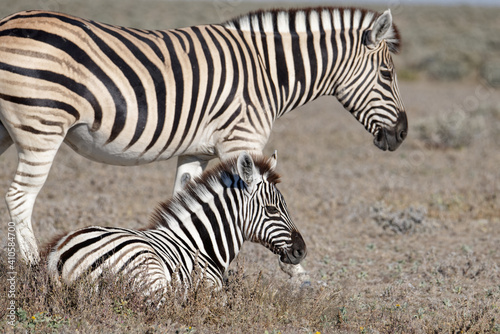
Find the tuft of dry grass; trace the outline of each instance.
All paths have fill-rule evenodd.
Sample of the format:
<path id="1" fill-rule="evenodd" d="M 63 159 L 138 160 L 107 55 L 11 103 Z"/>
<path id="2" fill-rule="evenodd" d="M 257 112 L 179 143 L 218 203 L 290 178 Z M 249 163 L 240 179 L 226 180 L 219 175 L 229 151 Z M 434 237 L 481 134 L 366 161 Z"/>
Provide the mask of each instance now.
<path id="1" fill-rule="evenodd" d="M 4 321 L 0 322 L 2 332 L 25 330 L 29 332 L 51 332 L 55 331 L 89 333 L 101 332 L 148 333 L 173 332 L 180 333 L 214 333 L 237 332 L 244 328 L 251 332 L 259 332 L 264 329 L 273 332 L 289 331 L 312 332 L 329 330 L 333 327 L 324 320 L 337 309 L 337 290 L 301 288 L 288 282 L 273 281 L 261 274 L 251 277 L 243 275 L 244 268 L 240 267 L 228 277 L 223 290 L 217 291 L 203 282 L 185 292 L 175 284 L 165 295 L 145 296 L 141 292 L 131 289 L 131 285 L 123 277 L 117 278 L 106 276 L 100 282 L 91 282 L 84 279 L 69 286 L 51 283 L 43 266 L 31 269 L 19 263 L 16 268 L 16 282 L 18 286 L 16 298 L 16 323 L 13 328 Z M 0 316 L 5 319 L 3 312 L 7 309 L 8 298 L 2 298 L 0 305 Z M 6 279 L 7 267 L 3 262 L 0 266 L 0 282 Z M 1 285 L 3 295 L 7 296 L 6 285 Z"/>

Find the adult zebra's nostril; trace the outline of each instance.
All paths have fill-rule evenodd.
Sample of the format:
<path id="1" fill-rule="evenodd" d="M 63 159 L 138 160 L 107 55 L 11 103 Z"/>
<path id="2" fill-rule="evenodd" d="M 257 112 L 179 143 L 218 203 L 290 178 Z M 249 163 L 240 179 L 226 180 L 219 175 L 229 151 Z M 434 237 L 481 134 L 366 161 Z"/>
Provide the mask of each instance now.
<path id="1" fill-rule="evenodd" d="M 398 141 L 402 142 L 406 137 L 407 135 L 407 131 L 405 130 L 401 130 L 398 134 Z"/>

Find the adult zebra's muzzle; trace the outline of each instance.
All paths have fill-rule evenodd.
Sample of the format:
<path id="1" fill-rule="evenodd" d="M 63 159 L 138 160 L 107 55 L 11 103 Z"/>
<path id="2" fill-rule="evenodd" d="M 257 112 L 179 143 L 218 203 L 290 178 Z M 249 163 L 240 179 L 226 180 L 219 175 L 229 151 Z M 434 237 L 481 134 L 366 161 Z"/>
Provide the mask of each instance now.
<path id="1" fill-rule="evenodd" d="M 380 149 L 384 151 L 388 150 L 393 151 L 397 149 L 407 136 L 408 126 L 407 117 L 405 112 L 400 112 L 396 124 L 393 128 L 379 127 L 375 133 L 374 144 Z"/>
<path id="2" fill-rule="evenodd" d="M 298 264 L 306 257 L 307 253 L 306 245 L 300 233 L 296 231 L 292 231 L 291 236 L 292 244 L 290 248 L 282 253 L 280 257 L 280 261 L 287 264 L 291 264 L 295 265 Z"/>

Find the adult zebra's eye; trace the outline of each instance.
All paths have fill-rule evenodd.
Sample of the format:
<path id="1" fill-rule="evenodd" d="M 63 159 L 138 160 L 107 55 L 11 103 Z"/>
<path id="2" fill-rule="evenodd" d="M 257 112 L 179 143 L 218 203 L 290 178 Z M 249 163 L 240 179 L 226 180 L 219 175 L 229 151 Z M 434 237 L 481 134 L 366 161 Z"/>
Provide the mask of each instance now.
<path id="1" fill-rule="evenodd" d="M 270 205 L 266 206 L 265 205 L 266 212 L 271 215 L 274 215 L 279 214 L 279 210 L 274 206 L 268 206 Z"/>
<path id="2" fill-rule="evenodd" d="M 392 79 L 392 75 L 391 71 L 387 70 L 381 70 L 380 72 L 382 77 L 386 80 L 390 80 Z"/>

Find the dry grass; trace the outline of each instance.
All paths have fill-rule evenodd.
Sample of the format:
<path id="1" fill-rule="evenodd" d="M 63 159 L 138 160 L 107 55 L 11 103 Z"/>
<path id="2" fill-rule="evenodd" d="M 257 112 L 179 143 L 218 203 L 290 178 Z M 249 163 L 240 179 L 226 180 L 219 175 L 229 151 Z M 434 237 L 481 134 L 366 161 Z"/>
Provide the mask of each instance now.
<path id="1" fill-rule="evenodd" d="M 500 92 L 470 79 L 480 70 L 482 61 L 498 57 L 498 9 L 403 8 L 392 10 L 406 42 L 402 54 L 394 59 L 407 80 L 400 83 L 401 93 L 408 111 L 410 130 L 406 142 L 394 153 L 381 152 L 371 145 L 372 137 L 332 99 L 322 98 L 277 121 L 266 151 L 279 150 L 278 170 L 282 176 L 280 187 L 287 201 L 290 211 L 308 246 L 308 256 L 303 264 L 311 278 L 311 286 L 300 288 L 279 271 L 276 258 L 260 245 L 245 244 L 224 289 L 218 292 L 202 286 L 189 292 L 185 301 L 172 292 L 158 309 L 122 282 L 116 284 L 108 278 L 97 291 L 90 282 L 80 282 L 72 287 L 54 287 L 48 280 L 43 267 L 32 271 L 16 263 L 16 328 L 7 325 L 9 279 L 5 240 L 7 224 L 0 225 L 0 332 L 6 332 L 153 333 L 316 333 L 500 333 L 500 181 L 498 177 L 500 134 Z M 61 232 L 93 224 L 138 228 L 147 224 L 147 218 L 157 202 L 164 200 L 171 193 L 175 162 L 169 161 L 137 167 L 116 167 L 90 162 L 63 146 L 35 206 L 33 227 L 41 245 Z M 111 23 L 148 28 L 172 27 L 219 21 L 259 7 L 273 7 L 277 4 L 248 4 L 235 1 L 215 1 L 206 5 L 182 5 L 152 0 L 111 2 L 110 1 L 70 1 L 9 1 L 0 10 L 3 16 L 20 9 L 59 5 L 58 10 Z M 444 61 L 444 70 L 435 73 L 444 75 L 453 63 L 442 57 L 444 50 L 456 50 L 466 40 L 480 47 L 464 48 L 468 81 L 448 82 L 425 81 L 431 67 Z M 11 148 L 0 160 L 0 189 L 7 189 L 15 170 L 15 152 Z M 6 223 L 8 214 L 5 204 L 0 203 L 0 217 Z M 441 49 L 443 39 L 452 41 Z"/>
<path id="2" fill-rule="evenodd" d="M 236 332 L 245 327 L 250 332 L 257 332 L 267 328 L 270 332 L 287 331 L 310 331 L 331 328 L 327 320 L 328 315 L 335 313 L 337 291 L 333 290 L 305 288 L 300 289 L 287 282 L 275 282 L 261 275 L 250 277 L 242 276 L 243 268 L 232 274 L 221 291 L 215 291 L 209 286 L 202 284 L 195 288 L 189 289 L 186 295 L 174 288 L 163 296 L 151 296 L 147 298 L 131 289 L 125 279 L 106 277 L 97 284 L 87 281 L 81 281 L 69 286 L 56 286 L 48 280 L 44 267 L 29 270 L 21 264 L 17 269 L 18 292 L 16 298 L 17 308 L 16 312 L 17 320 L 15 328 L 37 332 L 49 332 L 53 331 L 95 333 L 121 332 L 134 333 L 184 332 L 191 333 Z M 0 305 L 2 319 L 6 318 L 3 310 L 7 310 L 7 299 L 3 299 Z M 0 280 L 5 281 L 7 269 L 3 264 L 0 269 Z M 8 331 L 14 329 L 2 322 L 3 328 Z M 2 294 L 7 295 L 6 285 L 2 285 Z"/>
<path id="3" fill-rule="evenodd" d="M 185 301 L 180 293 L 168 292 L 158 308 L 159 295 L 148 300 L 140 293 L 136 293 L 125 283 L 107 278 L 100 282 L 98 290 L 95 284 L 83 281 L 70 286 L 57 287 L 49 282 L 43 268 L 29 270 L 23 266 L 17 267 L 17 318 L 16 329 L 40 333 L 51 332 L 110 333 L 115 332 L 138 333 L 230 333 L 244 331 L 250 333 L 286 333 L 375 332 L 396 333 L 470 332 L 485 333 L 498 332 L 500 285 L 477 286 L 478 281 L 492 279 L 499 273 L 492 271 L 486 258 L 476 255 L 464 246 L 460 252 L 438 259 L 438 252 L 432 249 L 424 254 L 414 253 L 381 269 L 373 260 L 351 258 L 346 266 L 337 266 L 325 259 L 324 260 L 334 272 L 323 273 L 328 279 L 302 288 L 264 274 L 243 276 L 244 268 L 231 275 L 222 291 L 215 291 L 202 284 L 195 289 L 189 289 Z M 7 299 L 2 299 L 0 306 L 2 319 L 6 319 Z M 3 264 L 0 270 L 0 280 L 5 282 L 7 269 Z M 378 250 L 374 245 L 367 245 L 366 251 L 375 255 Z M 2 320 L 1 325 L 8 332 L 14 330 Z M 6 294 L 5 285 L 1 285 L 2 295 Z"/>

